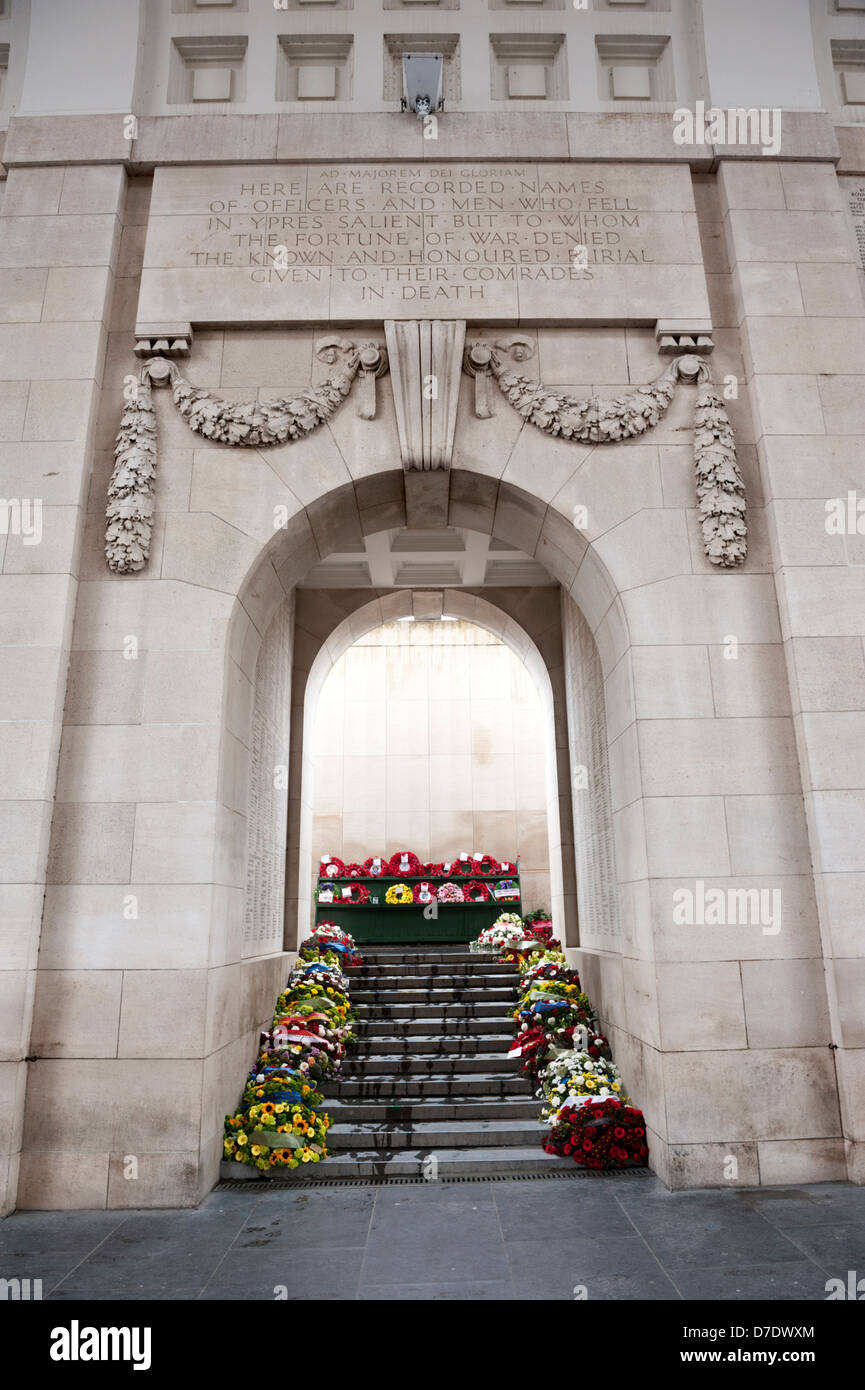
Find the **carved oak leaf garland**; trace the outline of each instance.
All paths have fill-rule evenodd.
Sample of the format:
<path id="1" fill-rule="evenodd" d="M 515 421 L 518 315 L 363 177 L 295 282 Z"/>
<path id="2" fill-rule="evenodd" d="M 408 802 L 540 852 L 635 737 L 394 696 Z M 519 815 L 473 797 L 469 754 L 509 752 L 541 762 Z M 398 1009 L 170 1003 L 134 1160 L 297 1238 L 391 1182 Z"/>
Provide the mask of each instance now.
<path id="1" fill-rule="evenodd" d="M 131 573 L 143 569 L 148 559 L 152 525 L 157 442 L 156 420 L 150 382 L 170 380 L 175 404 L 193 431 L 207 438 L 237 446 L 267 446 L 304 439 L 333 415 L 349 393 L 361 362 L 362 352 L 352 348 L 342 366 L 321 386 L 304 390 L 293 398 L 268 401 L 234 402 L 219 398 L 185 380 L 175 362 L 159 357 L 151 358 L 142 366 L 137 386 L 124 408 L 115 449 L 115 466 L 108 489 L 107 522 L 105 552 L 109 568 L 116 573 Z"/>
<path id="2" fill-rule="evenodd" d="M 146 365 L 141 371 L 132 396 L 126 399 L 115 448 L 115 465 L 108 489 L 106 542 L 105 551 L 109 568 L 118 574 L 141 570 L 147 562 L 152 531 L 153 493 L 156 469 L 157 431 L 149 376 Z"/>
<path id="3" fill-rule="evenodd" d="M 693 355 L 673 359 L 668 369 L 653 382 L 615 399 L 591 398 L 580 400 L 504 369 L 501 359 L 484 344 L 473 365 L 476 374 L 488 370 L 511 405 L 530 423 L 550 435 L 581 442 L 605 443 L 635 437 L 654 427 L 666 413 L 680 381 L 697 379 L 698 389 L 695 405 L 694 450 L 697 499 L 705 552 L 712 564 L 733 568 L 744 561 L 747 551 L 746 505 L 743 479 L 736 459 L 735 440 L 724 403 L 713 384 L 706 359 Z"/>

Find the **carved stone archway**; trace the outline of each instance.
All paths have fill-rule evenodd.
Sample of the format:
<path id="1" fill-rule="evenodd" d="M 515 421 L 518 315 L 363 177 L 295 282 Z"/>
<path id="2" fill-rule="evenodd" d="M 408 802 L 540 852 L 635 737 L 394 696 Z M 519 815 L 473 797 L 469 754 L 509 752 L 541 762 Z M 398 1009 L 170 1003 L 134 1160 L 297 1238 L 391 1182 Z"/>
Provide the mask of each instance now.
<path id="1" fill-rule="evenodd" d="M 421 621 L 437 620 L 443 611 L 477 625 L 498 636 L 524 664 L 540 696 L 546 724 L 547 823 L 548 827 L 552 906 L 556 934 L 570 946 L 578 945 L 571 794 L 568 767 L 567 715 L 561 653 L 558 589 L 536 590 L 520 621 L 520 595 L 514 591 L 456 589 L 448 590 L 394 590 L 372 599 L 362 590 L 341 592 L 340 607 L 349 610 L 341 622 L 333 609 L 334 625 L 329 632 L 319 619 L 315 633 L 307 615 L 321 593 L 303 589 L 296 590 L 295 627 L 308 633 L 309 640 L 296 644 L 292 676 L 292 748 L 309 749 L 317 699 L 328 674 L 343 653 L 363 635 L 386 622 L 410 615 Z M 286 877 L 285 950 L 292 950 L 309 925 L 312 908 L 311 882 L 312 763 L 306 755 L 290 759 Z"/>

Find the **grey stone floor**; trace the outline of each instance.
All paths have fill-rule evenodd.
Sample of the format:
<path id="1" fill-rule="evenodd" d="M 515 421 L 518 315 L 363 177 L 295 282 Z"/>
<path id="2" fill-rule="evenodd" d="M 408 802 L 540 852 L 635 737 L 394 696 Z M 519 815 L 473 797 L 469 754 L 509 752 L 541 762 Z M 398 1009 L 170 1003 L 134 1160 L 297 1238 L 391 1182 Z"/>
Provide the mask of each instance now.
<path id="1" fill-rule="evenodd" d="M 42 1278 L 44 1297 L 56 1300 L 221 1299 L 273 1299 L 280 1285 L 289 1299 L 388 1300 L 572 1300 L 579 1285 L 589 1300 L 825 1300 L 827 1279 L 865 1271 L 865 1189 L 842 1184 L 750 1190 L 667 1192 L 654 1176 L 440 1185 L 214 1192 L 196 1211 L 19 1212 L 0 1224 L 0 1277 Z"/>

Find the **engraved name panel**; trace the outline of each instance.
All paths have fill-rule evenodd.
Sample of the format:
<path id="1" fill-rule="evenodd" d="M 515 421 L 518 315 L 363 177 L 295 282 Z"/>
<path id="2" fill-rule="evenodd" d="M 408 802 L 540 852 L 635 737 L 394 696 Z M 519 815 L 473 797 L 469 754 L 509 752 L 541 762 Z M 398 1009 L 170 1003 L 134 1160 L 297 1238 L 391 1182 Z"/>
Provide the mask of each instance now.
<path id="1" fill-rule="evenodd" d="M 181 320 L 209 323 L 351 320 L 397 317 L 457 317 L 504 321 L 539 319 L 624 319 L 637 322 L 661 317 L 709 317 L 689 172 L 678 166 L 454 162 L 428 166 L 405 164 L 282 165 L 156 170 L 144 262 L 138 321 Z"/>

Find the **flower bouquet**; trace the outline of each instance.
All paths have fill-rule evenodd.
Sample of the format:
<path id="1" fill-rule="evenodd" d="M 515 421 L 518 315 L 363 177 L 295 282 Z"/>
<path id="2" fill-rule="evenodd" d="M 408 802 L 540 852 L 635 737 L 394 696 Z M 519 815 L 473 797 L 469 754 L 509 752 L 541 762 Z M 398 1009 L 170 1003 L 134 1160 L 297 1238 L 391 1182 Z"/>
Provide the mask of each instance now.
<path id="1" fill-rule="evenodd" d="M 304 1163 L 319 1161 L 327 1156 L 326 1136 L 330 1121 L 328 1117 L 299 1102 L 265 1100 L 226 1118 L 223 1150 L 225 1158 L 246 1164 L 251 1164 L 263 1172 L 282 1167 L 293 1169 Z"/>
<path id="2" fill-rule="evenodd" d="M 646 1164 L 648 1151 L 644 1118 L 640 1110 L 610 1097 L 600 1103 L 594 1102 L 577 1107 L 566 1105 L 562 1107 L 544 1147 L 547 1153 L 572 1157 L 577 1164 L 592 1168 L 621 1168 Z"/>
<path id="3" fill-rule="evenodd" d="M 515 914 L 511 913 L 505 913 L 500 915 L 492 925 L 484 929 L 479 933 L 478 942 L 484 948 L 501 950 L 522 945 L 524 932 L 521 919 Z"/>
<path id="4" fill-rule="evenodd" d="M 564 1051 L 544 1066 L 540 1073 L 540 1093 L 545 1097 L 540 1119 L 556 1125 L 560 1110 L 566 1105 L 576 1109 L 595 1100 L 614 1099 L 627 1102 L 628 1098 L 624 1095 L 620 1076 L 614 1063 L 601 1058 L 592 1059 L 586 1051 Z"/>
<path id="5" fill-rule="evenodd" d="M 526 915 L 525 920 L 526 928 L 530 933 L 547 942 L 552 939 L 552 916 L 548 909 L 538 909 Z"/>

